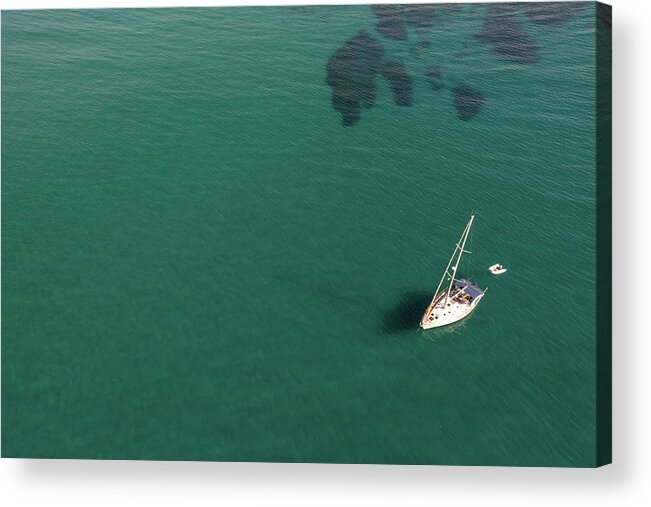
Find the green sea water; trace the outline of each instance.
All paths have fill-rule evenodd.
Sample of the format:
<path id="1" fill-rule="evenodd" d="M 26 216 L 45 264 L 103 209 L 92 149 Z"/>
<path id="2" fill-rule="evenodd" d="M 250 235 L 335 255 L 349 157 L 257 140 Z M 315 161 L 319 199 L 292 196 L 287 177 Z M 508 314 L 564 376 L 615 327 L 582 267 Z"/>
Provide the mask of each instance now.
<path id="1" fill-rule="evenodd" d="M 482 26 L 487 6 L 467 5 L 424 32 L 409 31 L 407 40 L 390 40 L 379 34 L 370 6 L 349 7 L 4 11 L 2 15 L 2 455 L 8 457 L 186 460 L 594 466 L 595 458 L 595 8 L 590 4 L 561 25 L 545 26 L 521 16 L 521 24 L 538 46 L 539 62 L 525 64 L 506 60 L 475 37 Z M 353 127 L 343 126 L 326 81 L 326 65 L 332 54 L 361 29 L 383 45 L 386 59 L 401 61 L 413 79 L 413 105 L 396 107 L 388 84 L 378 75 L 376 101 Z M 426 332 L 417 330 L 420 318 L 473 208 L 476 215 L 467 274 L 488 291 L 473 315 L 456 325 Z M 464 82 L 481 91 L 485 104 L 477 116 L 465 122 L 457 116 L 452 90 Z M 433 91 L 423 73 L 434 62 L 442 68 L 444 89 Z M 485 268 L 498 261 L 510 268 L 502 277 L 491 276 Z"/>

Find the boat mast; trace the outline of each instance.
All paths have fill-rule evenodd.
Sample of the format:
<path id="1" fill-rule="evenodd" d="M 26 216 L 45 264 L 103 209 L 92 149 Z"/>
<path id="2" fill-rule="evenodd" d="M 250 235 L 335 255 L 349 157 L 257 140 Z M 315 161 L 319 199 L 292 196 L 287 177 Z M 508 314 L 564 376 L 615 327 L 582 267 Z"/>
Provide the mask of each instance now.
<path id="1" fill-rule="evenodd" d="M 452 287 L 454 283 L 454 277 L 456 274 L 464 249 L 474 218 L 474 214 L 471 216 L 462 236 L 461 247 L 457 242 L 457 249 L 455 249 L 455 255 L 458 248 L 460 250 L 459 255 L 455 264 L 451 278 L 449 287 L 445 299 L 444 306 L 447 305 Z"/>
<path id="2" fill-rule="evenodd" d="M 450 274 L 449 270 L 451 265 L 460 247 L 463 240 L 465 245 L 464 237 L 466 239 L 470 224 L 475 215 L 472 215 L 470 220 L 459 239 L 457 243 L 453 253 L 446 267 L 443 275 L 438 285 L 433 298 L 431 304 L 434 304 L 445 279 L 446 275 L 450 277 L 451 281 L 451 286 L 454 281 L 454 277 L 456 270 Z M 447 297 L 446 299 L 446 305 L 447 303 Z M 449 289 L 448 292 L 449 295 Z"/>

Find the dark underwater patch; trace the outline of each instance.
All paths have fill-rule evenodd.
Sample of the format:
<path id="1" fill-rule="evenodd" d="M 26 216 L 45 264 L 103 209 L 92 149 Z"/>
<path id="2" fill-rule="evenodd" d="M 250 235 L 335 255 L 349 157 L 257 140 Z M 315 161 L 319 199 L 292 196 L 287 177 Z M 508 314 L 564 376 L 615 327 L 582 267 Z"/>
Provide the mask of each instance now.
<path id="1" fill-rule="evenodd" d="M 410 4 L 406 5 L 402 5 L 401 10 L 405 21 L 409 26 L 418 30 L 427 29 L 431 28 L 437 13 L 436 7 L 435 5 L 421 4 Z"/>
<path id="2" fill-rule="evenodd" d="M 413 88 L 412 79 L 402 63 L 395 61 L 384 62 L 382 70 L 382 74 L 389 84 L 392 90 L 395 104 L 404 107 L 412 106 L 412 96 Z"/>
<path id="3" fill-rule="evenodd" d="M 344 43 L 330 58 L 326 67 L 327 72 L 326 83 L 332 88 L 332 107 L 342 115 L 342 124 L 350 127 L 359 121 L 362 107 L 369 108 L 374 105 L 377 91 L 375 80 L 376 74 L 382 70 L 382 59 L 384 51 L 382 45 L 369 36 L 365 30 L 360 30 L 357 34 Z"/>
<path id="4" fill-rule="evenodd" d="M 461 11 L 464 6 L 461 4 L 407 4 L 401 6 L 405 21 L 409 26 L 417 30 L 426 30 L 431 28 L 434 23 L 440 23 L 445 21 L 447 15 Z"/>
<path id="5" fill-rule="evenodd" d="M 371 6 L 373 12 L 377 18 L 377 22 L 376 29 L 378 33 L 384 37 L 396 40 L 407 40 L 407 33 L 402 15 L 401 7 L 396 5 L 379 4 Z"/>
<path id="6" fill-rule="evenodd" d="M 382 36 L 397 40 L 406 40 L 408 36 L 406 26 L 420 32 L 429 30 L 435 22 L 442 22 L 448 14 L 460 11 L 463 5 L 457 4 L 406 4 L 402 5 L 384 4 L 371 5 L 372 10 L 378 19 L 377 24 L 377 30 Z"/>
<path id="7" fill-rule="evenodd" d="M 520 63 L 534 63 L 540 61 L 537 45 L 531 40 L 518 18 L 518 6 L 514 4 L 492 4 L 488 6 L 482 28 L 476 38 L 482 43 L 491 45 L 495 53 L 508 60 Z"/>
<path id="8" fill-rule="evenodd" d="M 577 2 L 547 2 L 545 3 L 522 3 L 521 7 L 528 18 L 537 24 L 549 27 L 556 27 L 561 25 L 568 21 L 575 13 L 586 8 L 588 4 Z"/>
<path id="9" fill-rule="evenodd" d="M 458 118 L 464 121 L 468 121 L 474 117 L 479 113 L 485 102 L 483 96 L 478 90 L 467 84 L 462 84 L 455 87 L 453 91 L 454 102 L 457 112 Z"/>
<path id="10" fill-rule="evenodd" d="M 425 71 L 425 76 L 432 89 L 435 91 L 438 91 L 442 89 L 444 85 L 443 78 L 443 74 L 441 66 L 436 64 L 431 64 Z"/>

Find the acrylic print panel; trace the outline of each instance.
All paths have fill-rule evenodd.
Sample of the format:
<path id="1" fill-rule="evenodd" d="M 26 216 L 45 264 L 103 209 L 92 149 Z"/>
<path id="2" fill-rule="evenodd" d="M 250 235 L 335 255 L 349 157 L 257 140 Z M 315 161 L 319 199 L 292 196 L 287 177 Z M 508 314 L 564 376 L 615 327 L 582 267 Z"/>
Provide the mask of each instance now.
<path id="1" fill-rule="evenodd" d="M 591 467 L 609 462 L 609 262 L 610 8 L 592 3 L 549 3 L 6 11 L 2 13 L 2 449 L 3 457 L 543 466 Z"/>

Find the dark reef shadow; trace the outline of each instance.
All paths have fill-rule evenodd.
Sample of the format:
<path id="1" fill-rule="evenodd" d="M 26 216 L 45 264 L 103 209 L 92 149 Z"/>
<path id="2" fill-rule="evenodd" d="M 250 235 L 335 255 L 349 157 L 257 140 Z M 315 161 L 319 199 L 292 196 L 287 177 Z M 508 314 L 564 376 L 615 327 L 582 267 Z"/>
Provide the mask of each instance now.
<path id="1" fill-rule="evenodd" d="M 411 77 L 402 63 L 395 61 L 389 61 L 383 63 L 382 71 L 382 75 L 389 84 L 393 94 L 395 105 L 403 107 L 408 107 L 412 105 L 412 98 L 413 86 Z"/>
<path id="2" fill-rule="evenodd" d="M 360 119 L 362 108 L 370 108 L 374 106 L 377 92 L 375 77 L 382 69 L 382 62 L 384 50 L 383 45 L 374 39 L 364 30 L 360 30 L 357 34 L 346 41 L 330 58 L 326 66 L 327 77 L 325 82 L 332 88 L 332 107 L 341 114 L 343 126 L 351 126 L 356 124 Z"/>
<path id="3" fill-rule="evenodd" d="M 485 104 L 485 100 L 481 92 L 469 85 L 465 84 L 459 84 L 453 90 L 454 102 L 458 118 L 464 121 L 467 121 L 475 117 L 480 111 Z"/>
<path id="4" fill-rule="evenodd" d="M 382 330 L 384 333 L 393 334 L 403 332 L 409 330 L 417 331 L 419 328 L 419 323 L 423 313 L 429 304 L 432 298 L 432 293 L 421 291 L 409 291 L 402 294 L 394 306 L 384 313 Z"/>
<path id="5" fill-rule="evenodd" d="M 521 7 L 516 3 L 501 3 L 497 4 L 488 4 L 481 30 L 475 37 L 481 43 L 490 45 L 495 53 L 500 57 L 507 60 L 524 64 L 540 62 L 539 47 L 526 31 L 519 16 Z"/>

